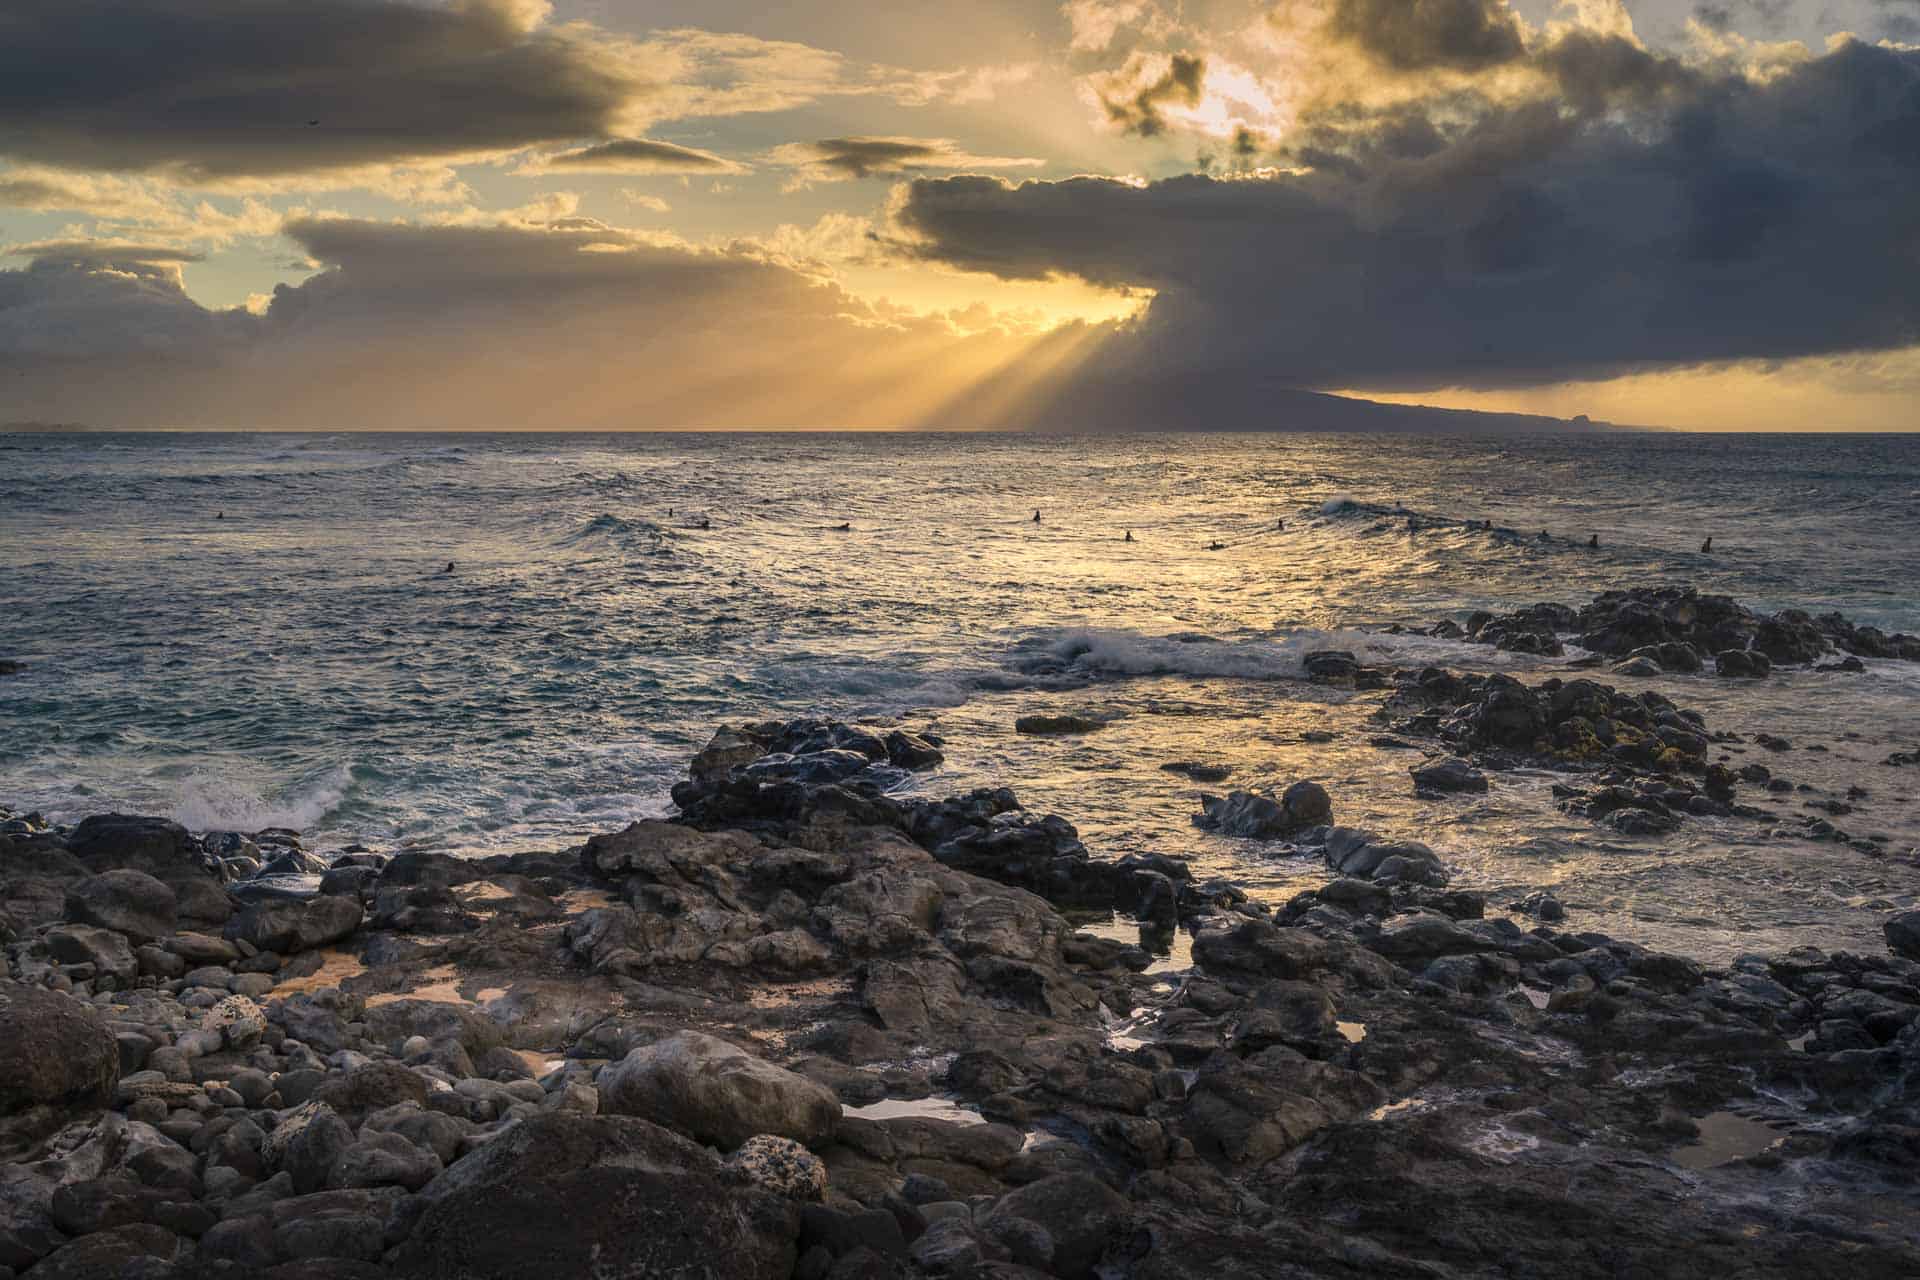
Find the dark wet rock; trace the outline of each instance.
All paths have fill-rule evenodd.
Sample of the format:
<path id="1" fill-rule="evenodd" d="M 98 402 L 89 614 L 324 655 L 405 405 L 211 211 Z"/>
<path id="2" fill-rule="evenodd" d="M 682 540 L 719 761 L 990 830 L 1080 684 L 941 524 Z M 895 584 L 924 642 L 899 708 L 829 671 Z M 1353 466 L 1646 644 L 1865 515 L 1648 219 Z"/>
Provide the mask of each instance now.
<path id="1" fill-rule="evenodd" d="M 378 1062 L 358 1067 L 342 1074 L 331 1076 L 314 1092 L 314 1103 L 326 1107 L 351 1120 L 357 1120 L 369 1113 L 406 1102 L 421 1104 L 426 1102 L 429 1092 L 427 1081 L 418 1073 L 397 1063 Z"/>
<path id="2" fill-rule="evenodd" d="M 468 910 L 448 886 L 437 884 L 377 887 L 372 904 L 368 926 L 373 929 L 418 934 L 445 935 L 472 932 L 480 928 L 481 920 L 477 914 Z"/>
<path id="3" fill-rule="evenodd" d="M 83 925 L 70 925 L 49 930 L 45 936 L 48 952 L 59 963 L 69 965 L 89 965 L 94 973 L 109 976 L 120 981 L 130 980 L 138 971 L 138 963 L 125 935 L 106 929 Z"/>
<path id="4" fill-rule="evenodd" d="M 1233 773 L 1229 766 L 1184 761 L 1167 763 L 1160 766 L 1163 771 L 1180 775 L 1197 782 L 1215 783 L 1224 781 Z"/>
<path id="5" fill-rule="evenodd" d="M 1920 961 L 1920 910 L 1910 910 L 1894 914 L 1885 921 L 1883 928 L 1888 948 L 1895 954 L 1911 960 Z"/>
<path id="6" fill-rule="evenodd" d="M 156 1225 L 143 1223 L 122 1226 L 81 1238 L 63 1246 L 43 1259 L 32 1271 L 33 1280 L 125 1280 L 143 1275 L 157 1279 L 171 1274 L 168 1265 L 182 1253 L 183 1243 L 175 1233 Z"/>
<path id="7" fill-rule="evenodd" d="M 1487 618 L 1471 629 L 1469 638 L 1477 643 L 1488 644 L 1505 651 L 1544 656 L 1562 656 L 1564 648 L 1558 637 L 1560 633 L 1571 631 L 1577 623 L 1574 611 L 1560 605 L 1540 604 L 1509 613 Z"/>
<path id="8" fill-rule="evenodd" d="M 1389 841 L 1363 829 L 1336 827 L 1327 832 L 1325 851 L 1326 865 L 1341 876 L 1365 880 L 1441 886 L 1447 883 L 1449 875 L 1441 859 L 1428 845 L 1415 841 Z"/>
<path id="9" fill-rule="evenodd" d="M 605 1069 L 596 1081 L 604 1113 L 637 1116 L 678 1129 L 697 1139 L 731 1150 L 756 1135 L 770 1134 L 813 1146 L 831 1137 L 839 1124 L 841 1108 L 833 1094 L 815 1082 L 761 1060 L 724 1041 L 694 1032 L 681 1032 L 635 1051 Z"/>
<path id="10" fill-rule="evenodd" d="M 1649 661 L 1656 665 L 1661 671 L 1686 674 L 1698 673 L 1704 668 L 1704 660 L 1700 652 L 1690 643 L 1683 641 L 1669 641 L 1635 649 L 1627 655 L 1629 661 Z"/>
<path id="11" fill-rule="evenodd" d="M 1772 663 L 1766 653 L 1757 650 L 1739 649 L 1727 649 L 1715 655 L 1716 675 L 1729 678 L 1764 678 L 1771 673 Z"/>
<path id="12" fill-rule="evenodd" d="M 292 1190 L 303 1195 L 318 1191 L 327 1185 L 336 1160 L 355 1141 L 353 1128 L 330 1106 L 317 1100 L 303 1104 L 279 1121 L 263 1148 L 262 1154 L 269 1168 L 289 1177 Z"/>
<path id="13" fill-rule="evenodd" d="M 1483 677 L 1430 669 L 1405 675 L 1381 714 L 1415 713 L 1395 723 L 1404 731 L 1438 737 L 1478 763 L 1504 768 L 1530 764 L 1603 772 L 1599 788 L 1568 783 L 1555 788 L 1564 808 L 1631 834 L 1671 830 L 1685 814 L 1730 815 L 1738 776 L 1705 758 L 1714 739 L 1698 714 L 1678 707 L 1657 692 L 1626 693 L 1593 681 L 1551 679 L 1531 688 L 1503 675 Z"/>
<path id="14" fill-rule="evenodd" d="M 178 908 L 176 893 L 168 885 L 141 871 L 122 868 L 89 877 L 68 888 L 65 907 L 68 920 L 120 932 L 135 942 L 147 942 L 172 934 L 177 926 Z"/>
<path id="15" fill-rule="evenodd" d="M 864 1250 L 880 1257 L 903 1258 L 907 1256 L 909 1242 L 894 1215 L 883 1208 L 852 1210 L 827 1206 L 808 1206 L 801 1211 L 800 1248 L 804 1251 L 819 1247 L 833 1258 L 844 1258 Z"/>
<path id="16" fill-rule="evenodd" d="M 605 877 L 619 877 L 639 873 L 661 883 L 676 883 L 700 874 L 701 869 L 734 855 L 740 847 L 736 838 L 717 836 L 676 824 L 651 820 L 634 822 L 620 832 L 593 836 L 583 850 L 583 866 L 592 874 Z"/>
<path id="17" fill-rule="evenodd" d="M 425 1211 L 392 1262 L 392 1275 L 417 1280 L 512 1280 L 529 1275 L 595 1275 L 617 1280 L 704 1274 L 752 1280 L 786 1280 L 798 1254 L 799 1210 L 795 1202 L 757 1189 L 728 1186 L 718 1161 L 703 1149 L 639 1117 L 553 1114 L 529 1117 L 456 1163 L 424 1190 Z"/>
<path id="18" fill-rule="evenodd" d="M 1061 1174 L 1039 1180 L 999 1198 L 981 1221 L 982 1230 L 993 1236 L 996 1226 L 1017 1219 L 1043 1228 L 1052 1246 L 1044 1262 L 1050 1274 L 1075 1280 L 1091 1277 L 1110 1249 L 1117 1247 L 1130 1223 L 1131 1207 L 1126 1199 L 1098 1179 L 1080 1174 Z"/>
<path id="19" fill-rule="evenodd" d="M 0 1159 L 15 1160 L 42 1138 L 68 1122 L 112 1103 L 119 1076 L 119 1047 L 113 1035 L 90 1006 L 62 994 L 0 980 Z"/>
<path id="20" fill-rule="evenodd" d="M 219 878 L 217 862 L 208 856 L 182 825 L 162 818 L 111 814 L 91 816 L 81 821 L 66 839 L 67 850 L 91 872 L 98 873 L 121 869 L 139 870 L 169 882 L 183 878 L 208 877 Z"/>
<path id="21" fill-rule="evenodd" d="M 1858 627 L 1836 613 L 1815 618 L 1794 609 L 1763 617 L 1723 595 L 1703 594 L 1692 588 L 1640 588 L 1606 592 L 1578 610 L 1555 604 L 1536 605 L 1501 616 L 1478 612 L 1468 622 L 1466 635 L 1475 640 L 1527 653 L 1560 654 L 1560 636 L 1574 635 L 1582 649 L 1616 658 L 1645 656 L 1670 672 L 1698 671 L 1700 654 L 1754 649 L 1777 663 L 1810 663 L 1834 648 L 1865 657 L 1894 657 L 1920 661 L 1920 638 L 1904 635 L 1888 636 L 1871 627 Z"/>
<path id="22" fill-rule="evenodd" d="M 1087 717 L 1068 714 L 1056 715 L 1031 715 L 1019 717 L 1014 724 L 1016 732 L 1028 735 L 1077 735 L 1089 733 L 1106 727 L 1105 722 Z"/>
<path id="23" fill-rule="evenodd" d="M 1417 791 L 1441 793 L 1484 793 L 1489 789 L 1485 775 L 1466 761 L 1456 758 L 1449 758 L 1435 763 L 1411 767 L 1410 772 Z"/>
<path id="24" fill-rule="evenodd" d="M 226 939 L 286 955 L 318 948 L 346 937 L 361 925 L 363 912 L 357 901 L 333 895 L 295 901 L 254 902 L 232 918 L 225 927 Z"/>
<path id="25" fill-rule="evenodd" d="M 1195 826 L 1222 834 L 1257 839 L 1283 839 L 1313 827 L 1331 823 L 1333 811 L 1329 794 L 1316 782 L 1299 782 L 1290 786 L 1280 799 L 1243 791 L 1233 792 L 1223 799 L 1209 796 L 1202 798 L 1203 811 L 1194 818 Z"/>
<path id="26" fill-rule="evenodd" d="M 420 1189 L 441 1172 L 441 1160 L 435 1152 L 415 1145 L 398 1132 L 375 1132 L 366 1134 L 340 1152 L 330 1167 L 327 1186 L 337 1189 L 369 1188 L 396 1186 L 412 1191 Z"/>
<path id="27" fill-rule="evenodd" d="M 1381 687 L 1385 681 L 1381 671 L 1363 666 L 1352 652 L 1340 650 L 1317 650 L 1306 653 L 1302 659 L 1303 673 L 1311 682 L 1345 688 L 1369 689 Z"/>
<path id="28" fill-rule="evenodd" d="M 1552 923 L 1564 920 L 1566 915 L 1565 907 L 1555 896 L 1544 891 L 1538 891 L 1522 898 L 1514 904 L 1513 910 L 1530 915 L 1544 922 Z"/>

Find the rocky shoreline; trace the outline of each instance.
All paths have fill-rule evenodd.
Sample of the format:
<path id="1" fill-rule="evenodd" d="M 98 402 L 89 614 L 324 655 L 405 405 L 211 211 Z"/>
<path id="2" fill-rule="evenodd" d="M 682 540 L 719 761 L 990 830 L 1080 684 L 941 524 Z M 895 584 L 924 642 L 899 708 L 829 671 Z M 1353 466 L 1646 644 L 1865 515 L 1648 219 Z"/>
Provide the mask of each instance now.
<path id="1" fill-rule="evenodd" d="M 1530 928 L 1456 887 L 1426 845 L 1333 825 L 1335 798 L 1316 785 L 1213 799 L 1197 821 L 1323 849 L 1333 879 L 1275 909 L 1167 857 L 1098 858 L 1063 818 L 1028 813 L 1006 788 L 929 801 L 899 792 L 946 744 L 885 727 L 803 721 L 722 728 L 673 792 L 681 816 L 597 835 L 575 850 L 482 858 L 308 847 L 294 831 L 194 835 L 165 819 L 103 815 L 64 829 L 0 811 L 0 1277 L 887 1277 L 1091 1277 L 1911 1276 L 1920 1265 L 1920 912 L 1888 919 L 1885 954 L 1797 951 L 1714 967 L 1566 925 L 1551 899 L 1528 904 Z M 1461 791 L 1516 752 L 1589 757 L 1618 813 L 1732 812 L 1735 776 L 1706 759 L 1713 735 L 1681 709 L 1576 680 L 1542 694 L 1511 680 L 1388 675 L 1396 724 L 1474 757 L 1414 766 L 1415 785 Z M 1155 959 L 1176 931 L 1190 943 L 1191 964 Z M 1117 911 L 1153 948 L 1114 937 Z M 1355 678 L 1325 659 L 1318 679 Z"/>

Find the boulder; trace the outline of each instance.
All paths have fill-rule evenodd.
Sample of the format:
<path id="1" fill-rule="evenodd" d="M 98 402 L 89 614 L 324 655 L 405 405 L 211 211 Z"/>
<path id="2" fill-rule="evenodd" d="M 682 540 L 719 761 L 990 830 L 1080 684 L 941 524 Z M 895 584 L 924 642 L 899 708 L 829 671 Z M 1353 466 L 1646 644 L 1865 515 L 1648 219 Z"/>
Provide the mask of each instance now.
<path id="1" fill-rule="evenodd" d="M 1737 649 L 1728 649 L 1717 654 L 1715 658 L 1716 675 L 1728 678 L 1764 678 L 1770 674 L 1772 663 L 1766 654 L 1757 650 Z"/>
<path id="2" fill-rule="evenodd" d="M 1328 867 L 1343 876 L 1379 881 L 1397 881 L 1438 887 L 1447 883 L 1449 876 L 1440 858 L 1428 845 L 1415 841 L 1385 841 L 1369 831 L 1336 826 L 1328 834 L 1325 856 Z"/>
<path id="3" fill-rule="evenodd" d="M 1323 787 L 1314 782 L 1299 782 L 1288 788 L 1280 800 L 1246 791 L 1234 791 L 1224 799 L 1208 796 L 1202 798 L 1203 812 L 1193 818 L 1196 826 L 1222 834 L 1257 839 L 1284 838 L 1314 826 L 1331 823 L 1333 814 L 1330 797 Z"/>
<path id="4" fill-rule="evenodd" d="M 680 880 L 684 868 L 698 868 L 739 852 L 733 841 L 672 823 L 654 820 L 636 821 L 619 832 L 598 834 L 588 839 L 582 854 L 583 869 L 593 875 L 611 878 L 640 873 L 658 881 L 671 883 Z"/>
<path id="5" fill-rule="evenodd" d="M 1412 767 L 1410 771 L 1417 792 L 1460 793 L 1485 793 L 1489 789 L 1486 775 L 1466 761 L 1453 756 L 1437 762 Z"/>
<path id="6" fill-rule="evenodd" d="M 1920 909 L 1900 912 L 1888 918 L 1883 927 L 1888 948 L 1895 954 L 1911 960 L 1920 961 Z"/>
<path id="7" fill-rule="evenodd" d="M 255 901 L 227 922 L 223 933 L 228 940 L 250 944 L 257 949 L 276 952 L 284 956 L 321 947 L 352 934 L 362 921 L 363 913 L 357 900 L 336 896 L 322 896 L 304 900 Z"/>
<path id="8" fill-rule="evenodd" d="M 17 1160 L 40 1139 L 75 1117 L 111 1104 L 119 1078 L 119 1049 L 115 1037 L 90 1006 L 60 993 L 0 981 L 0 1160 Z"/>
<path id="9" fill-rule="evenodd" d="M 169 881 L 184 877 L 209 878 L 208 860 L 185 827 L 165 818 L 115 814 L 89 816 L 78 824 L 66 840 L 69 852 L 91 871 L 98 873 L 119 869 L 135 869 Z"/>
<path id="10" fill-rule="evenodd" d="M 1086 1174 L 1064 1173 L 1040 1179 L 1001 1197 L 980 1222 L 985 1233 L 999 1238 L 996 1226 L 1017 1219 L 1038 1225 L 1050 1236 L 1053 1245 L 1049 1273 L 1070 1280 L 1085 1280 L 1092 1277 L 1110 1243 L 1121 1243 L 1129 1223 L 1131 1208 L 1126 1200 L 1100 1180 Z"/>
<path id="11" fill-rule="evenodd" d="M 259 1041 L 267 1026 L 266 1016 L 254 1000 L 242 995 L 232 995 L 220 1001 L 207 1011 L 202 1021 L 202 1030 L 218 1035 L 224 1047 L 235 1051 L 249 1049 Z"/>
<path id="12" fill-rule="evenodd" d="M 182 1240 L 172 1232 L 157 1225 L 142 1223 L 122 1226 L 80 1238 L 53 1252 L 32 1269 L 35 1280 L 122 1280 L 131 1277 L 172 1274 L 170 1266 L 181 1250 Z"/>
<path id="13" fill-rule="evenodd" d="M 285 1114 L 268 1136 L 261 1153 L 269 1168 L 288 1175 L 294 1190 L 302 1195 L 317 1191 L 326 1186 L 336 1160 L 354 1143 L 354 1131 L 330 1106 L 318 1101 L 310 1101 Z"/>
<path id="14" fill-rule="evenodd" d="M 77 883 L 68 890 L 65 905 L 66 918 L 78 924 L 95 926 L 124 934 L 136 942 L 147 942 L 172 934 L 177 926 L 177 896 L 172 888 L 145 872 L 124 868 L 105 872 Z"/>
<path id="15" fill-rule="evenodd" d="M 597 1081 L 602 1113 L 638 1116 L 679 1129 L 696 1139 L 732 1150 L 757 1134 L 771 1134 L 812 1146 L 833 1136 L 842 1114 L 839 1102 L 831 1091 L 807 1078 L 767 1063 L 724 1041 L 695 1032 L 681 1032 L 636 1050 L 603 1070 Z"/>
<path id="16" fill-rule="evenodd" d="M 126 937 L 111 930 L 84 925 L 70 925 L 49 930 L 45 937 L 48 951 L 57 962 L 64 964 L 91 964 L 98 975 L 110 976 L 121 981 L 131 980 L 138 972 L 138 962 Z"/>
<path id="17" fill-rule="evenodd" d="M 723 1167 L 730 1179 L 797 1201 L 816 1202 L 825 1199 L 828 1182 L 827 1169 L 820 1159 L 792 1140 L 770 1135 L 757 1135 L 749 1139 L 725 1160 Z"/>
<path id="18" fill-rule="evenodd" d="M 551 1112 L 526 1118 L 455 1163 L 420 1193 L 425 1206 L 409 1238 L 394 1255 L 389 1272 L 401 1280 L 516 1280 L 529 1275 L 594 1276 L 606 1280 L 646 1280 L 666 1276 L 724 1276 L 734 1280 L 785 1280 L 793 1272 L 799 1234 L 799 1206 L 793 1201 L 755 1188 L 726 1185 L 718 1160 L 700 1147 L 638 1117 Z"/>
<path id="19" fill-rule="evenodd" d="M 397 1185 L 413 1192 L 424 1186 L 441 1172 L 441 1161 L 434 1151 L 416 1146 L 399 1132 L 375 1132 L 363 1134 L 361 1139 L 341 1151 L 332 1164 L 327 1185 L 337 1189 L 371 1188 Z"/>

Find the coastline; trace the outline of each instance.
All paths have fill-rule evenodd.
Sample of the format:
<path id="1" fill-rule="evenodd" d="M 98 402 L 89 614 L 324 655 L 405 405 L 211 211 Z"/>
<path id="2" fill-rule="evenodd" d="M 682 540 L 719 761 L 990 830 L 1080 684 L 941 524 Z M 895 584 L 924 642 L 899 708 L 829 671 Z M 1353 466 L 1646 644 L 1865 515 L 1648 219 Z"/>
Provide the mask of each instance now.
<path id="1" fill-rule="evenodd" d="M 1911 1181 L 1920 1130 L 1920 921 L 1894 916 L 1886 932 L 1907 954 L 1787 953 L 1710 966 L 1580 929 L 1537 901 L 1532 928 L 1490 913 L 1487 894 L 1453 888 L 1426 846 L 1328 827 L 1340 798 L 1312 785 L 1209 807 L 1322 847 L 1334 879 L 1274 910 L 1171 859 L 1094 857 L 1066 819 L 1029 813 L 1003 788 L 932 801 L 896 797 L 900 778 L 938 763 L 943 744 L 903 732 L 802 720 L 722 728 L 675 789 L 678 820 L 639 822 L 561 852 L 483 857 L 309 849 L 293 831 L 199 838 L 162 819 L 98 817 L 69 829 L 0 833 L 11 902 L 0 1076 L 26 1082 L 7 1101 L 1 1265 L 33 1277 L 120 1266 L 142 1275 L 512 1276 L 605 1264 L 620 1275 L 1431 1275 L 1528 1266 L 1571 1274 L 1909 1275 L 1920 1262 L 1920 1200 Z M 1116 914 L 1139 921 L 1142 946 L 1078 926 Z M 1190 941 L 1190 965 L 1154 955 L 1175 929 Z"/>

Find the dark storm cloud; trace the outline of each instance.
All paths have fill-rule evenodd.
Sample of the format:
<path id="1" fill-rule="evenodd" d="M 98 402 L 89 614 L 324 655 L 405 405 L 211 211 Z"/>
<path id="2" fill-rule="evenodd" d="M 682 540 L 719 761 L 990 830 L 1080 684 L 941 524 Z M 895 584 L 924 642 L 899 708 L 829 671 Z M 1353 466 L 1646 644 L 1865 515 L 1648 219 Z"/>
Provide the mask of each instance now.
<path id="1" fill-rule="evenodd" d="M 1357 46 L 1380 62 L 1402 71 L 1435 69 L 1481 70 L 1515 60 L 1526 52 L 1518 16 L 1498 0 L 1335 0 L 1327 17 L 1326 34 Z"/>
<path id="2" fill-rule="evenodd" d="M 439 7 L 383 0 L 8 0 L 0 9 L 0 154 L 77 168 L 168 172 L 199 180 L 266 176 L 499 149 L 613 133 L 620 114 L 646 87 L 619 53 L 571 28 L 538 26 L 541 8 L 528 0 L 459 0 Z"/>
<path id="3" fill-rule="evenodd" d="M 1782 27 L 1791 7 L 1792 0 L 1715 0 L 1697 5 L 1693 15 L 1703 26 L 1721 33 L 1739 30 L 1777 31 Z"/>
<path id="4" fill-rule="evenodd" d="M 1461 98 L 1369 112 L 1348 105 L 1304 130 L 1310 172 L 1234 182 L 1183 176 L 1142 187 L 1094 178 L 1012 185 L 980 176 L 911 183 L 898 215 L 907 253 L 1017 279 L 1063 274 L 1159 292 L 1138 334 L 1107 352 L 1130 376 L 1292 386 L 1405 388 L 1524 385 L 1690 363 L 1895 348 L 1920 339 L 1920 55 L 1851 42 L 1760 83 L 1736 75 L 1711 81 L 1668 63 L 1567 53 L 1608 110 L 1582 115 L 1556 99 L 1480 103 L 1477 119 L 1458 126 Z"/>
<path id="5" fill-rule="evenodd" d="M 925 167 L 942 159 L 952 149 L 935 141 L 900 138 L 850 137 L 823 140 L 803 146 L 807 163 L 853 178 L 865 178 L 878 173 L 895 173 Z"/>
<path id="6" fill-rule="evenodd" d="M 1707 84 L 1700 73 L 1674 59 L 1659 55 L 1621 36 L 1574 27 L 1534 52 L 1530 64 L 1554 80 L 1566 105 L 1589 114 L 1624 105 L 1645 106 L 1653 100 L 1697 93 Z"/>
<path id="7" fill-rule="evenodd" d="M 30 247 L 44 255 L 20 270 L 0 270 L 0 372 L 13 371 L 6 388 L 13 403 L 25 403 L 24 380 L 31 375 L 59 379 L 71 371 L 101 368 L 110 375 L 145 367 L 153 360 L 175 365 L 183 355 L 190 360 L 244 338 L 251 317 L 209 311 L 194 303 L 181 289 L 178 263 L 188 257 L 174 250 L 151 246 L 84 246 L 50 243 Z"/>
<path id="8" fill-rule="evenodd" d="M 1156 59 L 1135 58 L 1123 69 L 1098 82 L 1096 91 L 1109 123 L 1125 132 L 1149 138 L 1166 132 L 1167 123 L 1161 109 L 1168 103 L 1192 107 L 1200 102 L 1205 72 L 1205 58 L 1199 54 L 1175 53 L 1161 63 Z"/>
<path id="9" fill-rule="evenodd" d="M 1880 22 L 1880 30 L 1889 38 L 1905 41 L 1920 41 L 1920 0 L 1878 0 L 1880 7 L 1886 11 Z"/>
<path id="10" fill-rule="evenodd" d="M 204 260 L 201 254 L 171 246 L 146 245 L 112 240 L 48 240 L 5 247 L 10 255 L 29 257 L 37 264 L 44 266 L 61 265 L 89 267 L 143 265 L 198 262 Z"/>
<path id="11" fill-rule="evenodd" d="M 742 172 L 742 166 L 711 153 L 651 139 L 622 138 L 546 157 L 532 167 L 542 170 L 631 174 L 725 174 Z"/>
<path id="12" fill-rule="evenodd" d="M 40 256 L 20 270 L 0 270 L 0 377 L 14 416 L 111 425 L 414 428 L 901 426 L 932 410 L 974 351 L 982 368 L 1001 371 L 1020 349 L 1005 333 L 958 336 L 943 321 L 887 317 L 746 245 L 704 251 L 570 216 L 546 227 L 417 225 L 326 219 L 292 220 L 284 232 L 321 271 L 301 284 L 277 287 L 263 314 L 208 310 L 185 294 L 175 252 L 137 245 L 89 253 L 80 245 L 15 246 Z"/>

